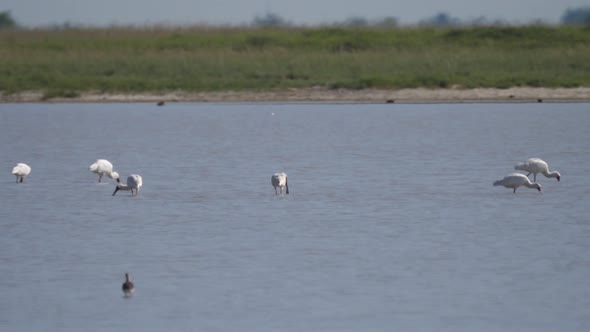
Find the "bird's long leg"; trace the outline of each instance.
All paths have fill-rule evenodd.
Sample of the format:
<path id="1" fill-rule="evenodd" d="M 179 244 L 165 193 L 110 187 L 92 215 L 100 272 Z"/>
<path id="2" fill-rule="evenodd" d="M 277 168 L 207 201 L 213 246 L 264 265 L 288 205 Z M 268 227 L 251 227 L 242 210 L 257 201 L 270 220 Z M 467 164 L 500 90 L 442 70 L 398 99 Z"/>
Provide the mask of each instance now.
<path id="1" fill-rule="evenodd" d="M 277 188 L 278 187 L 274 187 L 275 193 L 275 195 L 278 195 Z"/>
<path id="2" fill-rule="evenodd" d="M 101 183 L 101 181 L 103 174 L 99 174 L 99 177 L 98 182 Z"/>
<path id="3" fill-rule="evenodd" d="M 534 182 L 536 182 L 536 173 L 534 173 Z"/>
<path id="4" fill-rule="evenodd" d="M 514 194 L 516 192 L 516 188 L 514 188 L 513 191 Z"/>
<path id="5" fill-rule="evenodd" d="M 23 183 L 24 179 L 24 178 L 22 175 L 20 178 L 20 183 Z"/>

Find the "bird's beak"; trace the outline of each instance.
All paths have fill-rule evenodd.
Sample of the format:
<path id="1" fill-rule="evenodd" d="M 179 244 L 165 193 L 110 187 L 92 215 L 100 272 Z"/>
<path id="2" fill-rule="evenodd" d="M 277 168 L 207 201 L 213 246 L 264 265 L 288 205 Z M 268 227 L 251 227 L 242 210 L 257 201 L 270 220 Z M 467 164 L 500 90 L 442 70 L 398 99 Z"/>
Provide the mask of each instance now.
<path id="1" fill-rule="evenodd" d="M 558 183 L 560 181 L 560 177 L 558 175 L 557 179 Z"/>

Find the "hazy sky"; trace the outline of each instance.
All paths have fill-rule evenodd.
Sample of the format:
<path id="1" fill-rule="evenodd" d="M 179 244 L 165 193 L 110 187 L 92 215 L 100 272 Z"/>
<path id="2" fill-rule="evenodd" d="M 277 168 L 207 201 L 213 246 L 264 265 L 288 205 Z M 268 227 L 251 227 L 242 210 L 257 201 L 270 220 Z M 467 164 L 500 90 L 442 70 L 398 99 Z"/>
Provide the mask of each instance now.
<path id="1" fill-rule="evenodd" d="M 297 24 L 314 24 L 341 21 L 353 16 L 358 16 L 370 19 L 377 19 L 393 15 L 403 24 L 411 24 L 440 12 L 445 12 L 462 20 L 473 19 L 482 16 L 492 19 L 500 19 L 515 23 L 525 23 L 536 19 L 540 19 L 549 23 L 557 23 L 566 9 L 590 5 L 589 0 L 399 0 L 0 0 L 0 11 L 9 10 L 16 21 L 24 26 L 40 26 L 67 22 L 86 25 L 135 24 L 192 24 L 197 23 L 220 24 L 238 24 L 251 23 L 254 17 L 270 12 L 276 13 L 288 21 Z"/>

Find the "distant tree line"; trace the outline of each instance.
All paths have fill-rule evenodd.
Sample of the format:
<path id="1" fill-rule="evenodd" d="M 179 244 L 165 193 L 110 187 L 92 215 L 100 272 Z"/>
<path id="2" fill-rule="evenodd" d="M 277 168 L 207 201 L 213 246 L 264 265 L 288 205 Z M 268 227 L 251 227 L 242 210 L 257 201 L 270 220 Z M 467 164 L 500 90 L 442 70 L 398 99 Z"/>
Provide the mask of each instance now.
<path id="1" fill-rule="evenodd" d="M 8 11 L 3 11 L 1 12 L 0 13 L 0 29 L 6 29 L 18 27 L 16 22 L 12 17 L 11 13 Z"/>
<path id="2" fill-rule="evenodd" d="M 499 20 L 489 20 L 483 16 L 467 21 L 463 21 L 444 12 L 440 12 L 428 18 L 421 20 L 417 25 L 424 26 L 481 26 L 506 25 L 509 23 Z M 375 20 L 370 20 L 360 16 L 352 16 L 340 22 L 333 23 L 330 25 L 357 27 L 394 27 L 398 26 L 398 18 L 391 16 Z M 590 7 L 580 7 L 578 8 L 570 8 L 565 11 L 561 18 L 560 23 L 566 25 L 579 25 L 590 26 Z M 285 27 L 296 26 L 276 13 L 269 12 L 264 15 L 254 17 L 252 25 L 258 27 Z M 18 24 L 13 18 L 10 11 L 0 11 L 0 29 L 6 29 L 17 28 Z M 539 20 L 532 23 L 544 23 Z"/>
<path id="3" fill-rule="evenodd" d="M 561 24 L 572 25 L 581 25 L 590 26 L 590 7 L 580 7 L 582 8 L 569 9 L 564 13 L 561 19 Z"/>
<path id="4" fill-rule="evenodd" d="M 448 26 L 473 25 L 506 25 L 507 23 L 499 20 L 491 21 L 482 16 L 470 21 L 463 21 L 444 12 L 440 12 L 428 18 L 421 20 L 417 25 L 424 26 L 437 26 L 441 27 Z M 344 20 L 332 23 L 327 25 L 351 27 L 397 27 L 399 24 L 397 17 L 390 16 L 375 20 L 370 20 L 361 16 L 352 16 Z M 255 17 L 252 23 L 254 26 L 261 27 L 284 27 L 293 25 L 284 19 L 279 15 L 275 13 L 268 13 L 265 15 Z"/>
<path id="5" fill-rule="evenodd" d="M 357 16 L 353 16 L 344 20 L 344 21 L 332 23 L 332 25 L 345 26 L 353 26 L 360 27 L 367 26 L 394 27 L 398 25 L 398 20 L 394 17 L 386 17 L 378 20 L 370 21 L 363 17 Z M 252 25 L 259 27 L 280 27 L 297 26 L 289 22 L 278 14 L 269 12 L 261 16 L 256 16 L 253 20 Z"/>
<path id="6" fill-rule="evenodd" d="M 508 22 L 500 20 L 490 20 L 483 16 L 478 17 L 470 20 L 461 20 L 448 14 L 449 13 L 440 12 L 417 23 L 421 26 L 437 26 L 441 27 L 450 26 L 482 26 L 509 25 Z M 398 18 L 391 16 L 376 20 L 372 20 L 359 16 L 354 16 L 346 19 L 344 21 L 332 23 L 331 25 L 356 27 L 394 27 L 398 26 Z M 560 23 L 566 25 L 585 25 L 590 26 L 590 7 L 581 7 L 579 8 L 567 9 L 561 18 Z M 267 13 L 266 15 L 254 17 L 253 26 L 264 27 L 272 27 L 289 26 L 294 25 L 283 19 L 279 14 L 273 13 Z M 544 24 L 539 19 L 530 23 L 537 24 Z"/>

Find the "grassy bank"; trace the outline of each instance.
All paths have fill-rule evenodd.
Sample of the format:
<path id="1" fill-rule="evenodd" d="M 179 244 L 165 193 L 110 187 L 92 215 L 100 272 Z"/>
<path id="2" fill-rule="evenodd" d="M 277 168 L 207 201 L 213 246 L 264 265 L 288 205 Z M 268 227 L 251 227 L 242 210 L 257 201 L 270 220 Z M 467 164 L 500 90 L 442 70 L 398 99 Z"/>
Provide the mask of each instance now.
<path id="1" fill-rule="evenodd" d="M 277 90 L 318 86 L 334 88 L 408 88 L 421 87 L 444 88 L 457 86 L 463 88 L 485 87 L 502 88 L 517 86 L 569 87 L 590 86 L 590 30 L 581 28 L 530 26 L 529 27 L 461 28 L 436 29 L 430 28 L 381 29 L 329 28 L 255 29 L 237 28 L 131 28 L 0 31 L 0 90 L 6 93 L 35 90 L 45 91 L 47 96 L 74 96 L 83 91 L 136 93 L 172 91 Z"/>

